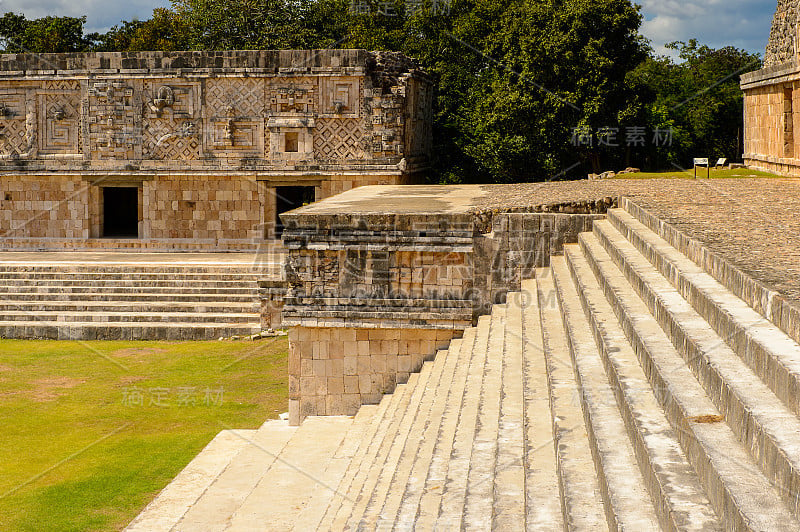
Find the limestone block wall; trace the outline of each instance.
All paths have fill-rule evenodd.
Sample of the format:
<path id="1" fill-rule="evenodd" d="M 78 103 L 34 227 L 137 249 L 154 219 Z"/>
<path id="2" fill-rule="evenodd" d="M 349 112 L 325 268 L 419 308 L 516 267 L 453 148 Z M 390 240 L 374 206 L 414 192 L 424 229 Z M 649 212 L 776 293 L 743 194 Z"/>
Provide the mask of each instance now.
<path id="1" fill-rule="evenodd" d="M 145 236 L 153 239 L 236 240 L 256 240 L 263 237 L 264 212 L 262 206 L 264 192 L 259 190 L 259 184 L 256 180 L 234 179 L 197 178 L 190 176 L 184 176 L 179 178 L 160 178 L 144 182 L 143 198 L 146 214 Z"/>
<path id="2" fill-rule="evenodd" d="M 796 63 L 789 63 L 764 68 L 759 71 L 743 75 L 741 85 L 744 92 L 744 163 L 751 167 L 789 176 L 800 176 L 800 66 Z"/>
<path id="3" fill-rule="evenodd" d="M 40 238 L 71 239 L 83 239 L 89 237 L 88 204 L 88 191 L 79 176 L 66 178 L 58 176 L 44 176 L 34 179 L 22 176 L 8 176 L 0 180 L 0 238 L 26 238 L 34 235 Z"/>
<path id="4" fill-rule="evenodd" d="M 563 253 L 563 244 L 577 242 L 579 232 L 591 231 L 593 220 L 605 218 L 603 214 L 548 214 L 526 213 L 499 213 L 493 215 L 490 223 L 491 233 L 477 234 L 474 239 L 475 259 L 475 268 L 472 274 L 474 290 L 474 317 L 490 312 L 492 304 L 504 302 L 506 293 L 521 290 L 521 280 L 533 278 L 536 268 L 549 266 L 550 256 Z M 615 205 L 610 199 L 607 203 L 600 202 L 602 211 Z"/>
<path id="5" fill-rule="evenodd" d="M 290 422 L 297 424 L 308 415 L 352 415 L 361 404 L 377 402 L 400 382 L 471 325 L 495 303 L 504 303 L 507 292 L 520 289 L 521 279 L 533 277 L 535 268 L 548 265 L 550 254 L 563 252 L 563 243 L 577 242 L 578 233 L 589 230 L 600 214 L 494 213 L 478 215 L 470 213 L 414 214 L 305 214 L 301 211 L 282 215 L 286 228 L 283 241 L 287 251 L 285 270 L 288 286 L 283 309 L 283 325 L 290 327 Z M 594 207 L 603 212 L 614 203 L 601 201 Z"/>
<path id="6" fill-rule="evenodd" d="M 103 236 L 102 186 L 135 186 L 139 188 L 140 240 L 172 240 L 176 249 L 182 246 L 215 249 L 208 243 L 218 241 L 218 250 L 248 247 L 247 241 L 274 237 L 276 187 L 313 186 L 317 200 L 363 185 L 408 183 L 427 168 L 432 132 L 432 81 L 416 61 L 397 53 L 356 50 L 287 50 L 269 51 L 93 53 L 0 55 L 0 191 L 33 193 L 35 199 L 5 200 L 0 205 L 0 231 L 13 228 L 16 240 L 3 241 L 3 248 L 36 247 L 45 239 L 96 239 Z M 38 221 L 20 226 L 37 209 L 47 209 L 51 224 Z M 84 242 L 84 247 L 123 247 L 123 243 Z M 39 201 L 42 205 L 13 205 L 15 201 Z M 66 193 L 79 192 L 62 208 Z M 80 184 L 92 184 L 84 193 Z M 144 241 L 130 245 L 148 246 Z"/>
<path id="7" fill-rule="evenodd" d="M 432 358 L 438 350 L 446 348 L 453 337 L 461 335 L 452 330 L 421 329 L 293 327 L 289 333 L 290 348 L 289 361 L 289 419 L 296 424 L 308 415 L 354 415 L 362 404 L 374 404 L 379 402 L 385 393 L 391 393 L 397 384 L 406 382 L 412 372 L 419 371 L 424 361 Z"/>

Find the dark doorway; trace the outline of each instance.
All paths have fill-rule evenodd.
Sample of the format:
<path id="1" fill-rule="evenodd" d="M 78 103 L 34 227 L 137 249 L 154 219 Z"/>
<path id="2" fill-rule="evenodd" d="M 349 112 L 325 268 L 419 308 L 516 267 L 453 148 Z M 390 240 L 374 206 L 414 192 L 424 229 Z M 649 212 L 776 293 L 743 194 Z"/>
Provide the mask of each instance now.
<path id="1" fill-rule="evenodd" d="M 275 234 L 276 238 L 280 237 L 284 228 L 279 216 L 280 214 L 313 202 L 315 201 L 315 187 L 311 186 L 284 186 L 275 188 L 276 198 L 276 219 Z"/>
<path id="2" fill-rule="evenodd" d="M 138 187 L 103 187 L 103 236 L 107 238 L 138 238 Z"/>

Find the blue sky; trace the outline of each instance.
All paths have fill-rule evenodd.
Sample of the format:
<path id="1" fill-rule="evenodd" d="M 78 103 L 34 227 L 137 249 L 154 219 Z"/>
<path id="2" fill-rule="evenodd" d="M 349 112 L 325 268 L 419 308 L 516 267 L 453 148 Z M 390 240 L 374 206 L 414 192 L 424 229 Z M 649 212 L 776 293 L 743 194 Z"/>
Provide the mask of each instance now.
<path id="1" fill-rule="evenodd" d="M 769 34 L 771 21 L 777 2 L 773 0 L 638 0 L 644 16 L 642 33 L 651 40 L 657 52 L 665 52 L 663 45 L 668 42 L 696 38 L 702 43 L 715 47 L 731 45 L 753 52 L 763 53 Z M 122 20 L 149 18 L 154 7 L 170 5 L 167 0 L 0 0 L 0 10 L 22 13 L 31 18 L 44 16 L 49 14 L 78 16 L 84 14 L 88 16 L 87 31 L 103 31 Z"/>

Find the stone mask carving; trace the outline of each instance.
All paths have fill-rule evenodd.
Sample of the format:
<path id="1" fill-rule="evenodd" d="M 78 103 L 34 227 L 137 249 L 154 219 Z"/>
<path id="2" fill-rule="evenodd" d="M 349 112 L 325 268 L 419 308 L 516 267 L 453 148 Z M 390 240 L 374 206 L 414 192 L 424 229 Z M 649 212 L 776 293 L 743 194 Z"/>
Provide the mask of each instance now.
<path id="1" fill-rule="evenodd" d="M 175 101 L 174 96 L 174 90 L 170 87 L 165 85 L 159 87 L 156 93 L 156 98 L 152 99 L 151 108 L 152 110 L 159 118 L 164 109 L 173 105 Z"/>

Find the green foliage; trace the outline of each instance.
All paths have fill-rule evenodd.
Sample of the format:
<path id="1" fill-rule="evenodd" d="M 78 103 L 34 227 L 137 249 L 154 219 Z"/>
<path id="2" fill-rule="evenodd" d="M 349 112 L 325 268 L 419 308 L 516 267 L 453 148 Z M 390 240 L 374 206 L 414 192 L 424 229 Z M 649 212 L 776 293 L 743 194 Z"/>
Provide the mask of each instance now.
<path id="1" fill-rule="evenodd" d="M 137 51 L 160 50 L 170 51 L 187 49 L 189 45 L 189 29 L 183 18 L 173 11 L 165 8 L 156 8 L 153 12 L 153 17 L 145 21 L 124 21 L 113 27 L 105 34 L 90 34 L 89 38 L 94 42 L 93 50 L 98 51 Z"/>
<path id="2" fill-rule="evenodd" d="M 90 48 L 90 41 L 84 36 L 83 27 L 86 21 L 86 17 L 57 17 L 49 16 L 33 20 L 27 19 L 24 15 L 7 12 L 0 19 L 0 44 L 4 53 L 35 53 L 58 52 L 74 52 L 85 51 Z"/>
<path id="3" fill-rule="evenodd" d="M 576 177 L 603 170 L 634 166 L 655 170 L 688 164 L 692 156 L 737 158 L 741 153 L 742 101 L 738 75 L 760 67 L 760 56 L 730 47 L 715 50 L 692 41 L 669 45 L 679 53 L 680 62 L 657 56 L 638 32 L 641 20 L 638 6 L 627 0 L 173 0 L 171 9 L 157 8 L 149 20 L 120 22 L 105 34 L 82 35 L 85 18 L 54 17 L 32 20 L 8 12 L 0 21 L 0 40 L 8 51 L 100 51 L 328 48 L 358 48 L 400 51 L 419 60 L 436 80 L 433 164 L 430 180 L 442 182 L 511 182 Z M 627 144 L 626 132 L 633 127 L 646 131 L 644 144 Z M 654 145 L 654 131 L 671 131 L 671 142 Z M 573 142 L 577 130 L 591 132 L 591 144 Z"/>
<path id="4" fill-rule="evenodd" d="M 340 4 L 326 0 L 319 2 L 274 0 L 173 0 L 173 8 L 189 30 L 189 48 L 209 50 L 318 48 L 336 44 L 326 30 L 328 25 L 335 26 L 336 18 L 343 19 L 344 14 Z M 322 17 L 325 12 L 335 19 L 329 20 Z"/>
<path id="5" fill-rule="evenodd" d="M 679 52 L 680 64 L 666 57 L 649 57 L 636 68 L 632 76 L 648 95 L 646 117 L 650 124 L 674 127 L 674 144 L 670 149 L 659 152 L 652 150 L 645 154 L 649 167 L 657 169 L 676 165 L 689 165 L 693 157 L 726 158 L 733 160 L 741 156 L 743 97 L 739 84 L 740 75 L 761 68 L 760 56 L 731 47 L 716 49 L 698 45 L 695 39 L 687 43 L 677 42 L 669 44 L 668 48 Z"/>

